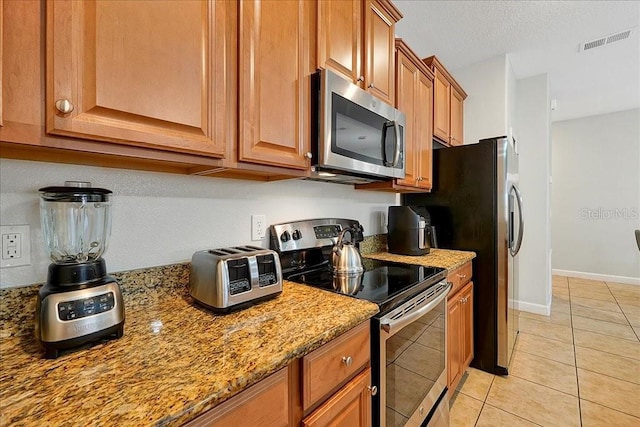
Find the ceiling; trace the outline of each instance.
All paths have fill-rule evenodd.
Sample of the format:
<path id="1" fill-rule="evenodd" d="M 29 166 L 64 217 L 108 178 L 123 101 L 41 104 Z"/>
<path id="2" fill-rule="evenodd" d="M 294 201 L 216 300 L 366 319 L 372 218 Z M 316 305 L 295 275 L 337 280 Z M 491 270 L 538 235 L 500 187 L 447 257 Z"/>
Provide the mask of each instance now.
<path id="1" fill-rule="evenodd" d="M 396 36 L 404 39 L 421 58 L 436 54 L 454 76 L 456 70 L 499 55 L 508 54 L 516 78 L 520 79 L 544 73 L 549 75 L 551 98 L 557 101 L 557 109 L 551 113 L 552 121 L 557 121 L 640 107 L 640 1 L 461 1 L 393 0 L 405 17 L 396 25 Z M 581 43 L 629 29 L 633 29 L 629 38 L 579 53 Z"/>

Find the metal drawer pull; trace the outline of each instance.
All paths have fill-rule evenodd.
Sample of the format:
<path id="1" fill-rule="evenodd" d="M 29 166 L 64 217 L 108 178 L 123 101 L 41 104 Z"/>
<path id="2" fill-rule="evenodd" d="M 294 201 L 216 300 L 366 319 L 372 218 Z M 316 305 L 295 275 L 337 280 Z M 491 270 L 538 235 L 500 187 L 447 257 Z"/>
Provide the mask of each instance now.
<path id="1" fill-rule="evenodd" d="M 342 361 L 347 367 L 351 366 L 351 365 L 353 361 L 352 357 L 348 356 L 344 356 L 342 357 Z"/>
<path id="2" fill-rule="evenodd" d="M 462 279 L 466 278 L 466 274 L 458 274 L 458 277 Z"/>
<path id="3" fill-rule="evenodd" d="M 376 386 L 368 386 L 369 391 L 370 391 L 372 396 L 378 395 L 377 394 L 378 390 Z"/>

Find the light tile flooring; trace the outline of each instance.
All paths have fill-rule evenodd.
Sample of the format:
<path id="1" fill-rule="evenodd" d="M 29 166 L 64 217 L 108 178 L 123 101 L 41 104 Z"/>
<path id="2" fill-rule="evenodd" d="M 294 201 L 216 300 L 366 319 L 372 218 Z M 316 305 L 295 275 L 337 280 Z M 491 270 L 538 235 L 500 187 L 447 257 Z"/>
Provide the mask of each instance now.
<path id="1" fill-rule="evenodd" d="M 510 367 L 510 375 L 506 377 L 496 376 L 471 368 L 465 374 L 451 402 L 451 427 L 482 426 L 573 426 L 640 427 L 640 286 L 554 276 L 551 316 L 544 316 L 521 312 L 518 319 L 520 332 Z"/>

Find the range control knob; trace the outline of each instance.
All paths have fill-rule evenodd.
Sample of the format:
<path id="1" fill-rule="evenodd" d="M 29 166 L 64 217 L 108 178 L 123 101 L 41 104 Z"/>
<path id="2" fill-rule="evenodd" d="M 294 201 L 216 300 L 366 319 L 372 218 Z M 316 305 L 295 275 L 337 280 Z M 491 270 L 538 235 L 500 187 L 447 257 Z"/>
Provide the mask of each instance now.
<path id="1" fill-rule="evenodd" d="M 289 232 L 288 231 L 284 231 L 280 236 L 280 240 L 283 242 L 286 242 L 290 240 L 291 238 L 291 236 Z"/>
<path id="2" fill-rule="evenodd" d="M 297 229 L 293 231 L 292 236 L 293 240 L 297 240 L 301 239 L 302 235 L 300 231 L 300 230 Z"/>

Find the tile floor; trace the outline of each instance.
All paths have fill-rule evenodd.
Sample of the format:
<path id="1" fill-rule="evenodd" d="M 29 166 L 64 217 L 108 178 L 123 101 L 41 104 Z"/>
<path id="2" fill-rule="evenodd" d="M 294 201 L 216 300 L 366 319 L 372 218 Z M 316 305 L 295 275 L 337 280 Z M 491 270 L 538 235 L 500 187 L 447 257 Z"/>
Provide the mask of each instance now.
<path id="1" fill-rule="evenodd" d="M 471 368 L 465 374 L 451 402 L 451 427 L 482 426 L 541 426 L 568 427 L 573 426 L 640 427 L 640 286 L 554 276 L 551 316 L 543 316 L 521 311 L 518 318 L 520 332 L 512 360 L 508 377 L 496 376 Z"/>

